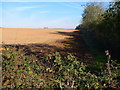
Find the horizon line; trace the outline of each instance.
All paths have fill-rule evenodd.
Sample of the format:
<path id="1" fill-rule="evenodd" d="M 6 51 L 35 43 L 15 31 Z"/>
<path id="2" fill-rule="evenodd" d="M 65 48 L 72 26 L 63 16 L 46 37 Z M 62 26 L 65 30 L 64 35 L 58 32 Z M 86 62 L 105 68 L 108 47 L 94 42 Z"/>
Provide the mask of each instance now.
<path id="1" fill-rule="evenodd" d="M 32 28 L 26 27 L 28 28 L 25 27 L 23 28 L 30 29 L 76 29 L 74 28 Z M 17 27 L 0 27 L 1 28 L 19 28 Z M 22 27 L 21 26 L 21 28 L 22 28 Z"/>

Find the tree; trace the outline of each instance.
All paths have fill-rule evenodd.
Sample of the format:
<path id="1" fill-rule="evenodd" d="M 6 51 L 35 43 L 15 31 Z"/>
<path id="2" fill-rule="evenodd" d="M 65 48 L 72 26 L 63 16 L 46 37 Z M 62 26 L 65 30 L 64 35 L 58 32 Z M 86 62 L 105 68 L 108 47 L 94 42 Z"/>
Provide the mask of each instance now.
<path id="1" fill-rule="evenodd" d="M 119 45 L 120 39 L 120 1 L 116 2 L 112 2 L 109 7 L 109 9 L 105 12 L 104 17 L 104 18 L 100 24 L 98 25 L 97 29 L 97 33 L 98 35 L 97 36 L 102 39 L 103 39 L 105 44 L 115 48 L 120 48 L 120 43 Z"/>
<path id="2" fill-rule="evenodd" d="M 104 12 L 105 11 L 103 7 L 102 8 L 102 3 L 88 3 L 86 7 L 82 16 L 83 16 L 83 20 L 82 24 L 87 28 L 95 29 L 92 27 L 93 25 L 99 23 L 96 21 L 100 18 L 102 17 L 101 16 Z M 102 19 L 100 19 L 100 20 L 101 20 Z"/>
<path id="3" fill-rule="evenodd" d="M 91 3 L 87 5 L 84 11 L 83 16 L 83 23 L 84 27 L 86 27 L 91 31 L 93 32 L 91 33 L 94 33 L 95 38 L 106 48 L 110 50 L 117 55 L 120 49 L 120 1 L 115 1 L 117 2 L 111 2 L 108 9 L 105 12 L 101 5 L 99 5 L 95 3 Z"/>

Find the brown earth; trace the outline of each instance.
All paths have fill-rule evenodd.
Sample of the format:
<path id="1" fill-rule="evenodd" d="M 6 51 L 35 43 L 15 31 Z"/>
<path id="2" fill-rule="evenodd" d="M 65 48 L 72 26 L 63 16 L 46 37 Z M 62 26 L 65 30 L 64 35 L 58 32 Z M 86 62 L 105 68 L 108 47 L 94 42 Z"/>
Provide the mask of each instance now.
<path id="1" fill-rule="evenodd" d="M 56 33 L 61 32 L 67 32 L 65 33 L 69 32 L 73 32 L 76 30 L 62 29 L 36 29 L 20 28 L 3 28 L 2 31 L 2 37 L 3 43 L 8 44 L 29 44 L 33 43 L 31 44 L 35 43 L 48 44 L 54 44 L 52 45 L 56 44 L 56 41 L 62 40 L 67 38 L 68 37 L 69 39 L 69 36 L 58 34 Z"/>
<path id="2" fill-rule="evenodd" d="M 27 51 L 27 54 L 33 54 L 37 56 L 39 58 L 43 55 L 47 55 L 49 54 L 57 51 L 64 55 L 70 53 L 78 57 L 80 60 L 84 61 L 89 61 L 91 59 L 91 55 L 89 54 L 88 53 L 88 49 L 81 36 L 81 32 L 77 30 L 71 29 L 40 29 L 22 28 L 3 28 L 2 31 L 2 41 L 3 45 L 12 46 L 16 46 L 18 48 L 23 48 L 23 46 L 26 53 Z"/>

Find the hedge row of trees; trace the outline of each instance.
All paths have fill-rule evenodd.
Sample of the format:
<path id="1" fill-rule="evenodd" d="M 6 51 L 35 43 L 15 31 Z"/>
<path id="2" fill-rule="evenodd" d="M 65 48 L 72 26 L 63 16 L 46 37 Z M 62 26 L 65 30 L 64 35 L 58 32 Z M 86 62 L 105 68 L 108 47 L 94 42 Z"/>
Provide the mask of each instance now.
<path id="1" fill-rule="evenodd" d="M 82 27 L 86 28 L 90 32 L 94 33 L 95 38 L 96 38 L 106 47 L 107 47 L 118 50 L 119 49 L 120 51 L 120 1 L 118 1 L 110 3 L 109 7 L 106 11 L 103 7 L 102 3 L 91 3 L 87 4 L 87 5 L 84 11 L 83 16 L 83 20 L 82 24 L 81 24 L 76 28 L 78 29 Z"/>

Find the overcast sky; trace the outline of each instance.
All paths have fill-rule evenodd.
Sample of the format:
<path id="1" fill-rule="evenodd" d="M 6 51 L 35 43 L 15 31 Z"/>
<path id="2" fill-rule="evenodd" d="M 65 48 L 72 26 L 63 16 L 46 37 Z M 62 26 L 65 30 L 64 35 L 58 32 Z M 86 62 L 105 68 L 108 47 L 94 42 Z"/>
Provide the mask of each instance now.
<path id="1" fill-rule="evenodd" d="M 1 2 L 0 5 L 2 6 L 0 10 L 0 13 L 2 10 L 2 14 L 0 14 L 0 16 L 2 19 L 2 21 L 0 23 L 0 27 L 11 28 L 42 28 L 46 27 L 51 28 L 75 28 L 76 26 L 77 25 L 81 23 L 82 19 L 82 14 L 84 9 L 84 5 L 88 2 L 14 2 L 15 0 L 12 2 Z M 107 3 L 108 4 L 103 4 L 106 6 L 109 4 Z"/>

